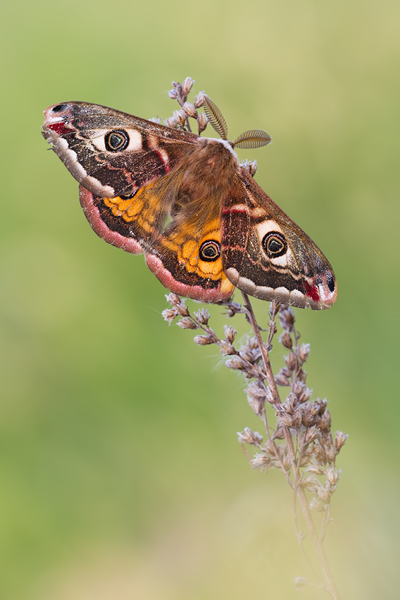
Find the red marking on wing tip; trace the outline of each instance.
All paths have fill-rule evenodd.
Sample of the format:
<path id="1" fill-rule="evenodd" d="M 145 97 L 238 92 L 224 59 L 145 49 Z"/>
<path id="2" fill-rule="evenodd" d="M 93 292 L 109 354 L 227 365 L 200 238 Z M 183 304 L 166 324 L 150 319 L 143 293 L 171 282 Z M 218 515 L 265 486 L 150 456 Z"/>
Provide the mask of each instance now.
<path id="1" fill-rule="evenodd" d="M 53 131 L 58 135 L 65 135 L 71 133 L 71 130 L 66 127 L 64 122 L 61 121 L 46 125 L 47 128 L 52 130 Z"/>
<path id="2" fill-rule="evenodd" d="M 316 285 L 310 286 L 304 279 L 304 283 L 306 291 L 306 295 L 316 302 L 320 302 L 320 297 L 318 291 L 318 289 Z"/>

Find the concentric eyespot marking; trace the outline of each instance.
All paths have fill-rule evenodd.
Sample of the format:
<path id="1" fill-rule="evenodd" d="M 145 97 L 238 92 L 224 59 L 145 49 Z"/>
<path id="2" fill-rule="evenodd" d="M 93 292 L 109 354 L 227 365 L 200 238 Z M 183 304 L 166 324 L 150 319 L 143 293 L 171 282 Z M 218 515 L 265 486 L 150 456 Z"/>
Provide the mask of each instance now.
<path id="1" fill-rule="evenodd" d="M 283 255 L 287 252 L 287 243 L 285 238 L 280 232 L 272 231 L 267 233 L 264 237 L 262 241 L 262 246 L 264 250 L 268 257 L 272 259 L 277 258 Z"/>
<path id="2" fill-rule="evenodd" d="M 130 139 L 126 131 L 122 130 L 115 130 L 108 132 L 105 136 L 105 146 L 107 151 L 114 152 L 119 152 L 125 150 L 129 144 Z"/>
<path id="3" fill-rule="evenodd" d="M 199 255 L 202 260 L 206 262 L 212 262 L 217 260 L 220 256 L 221 252 L 220 245 L 217 241 L 213 240 L 207 240 L 201 245 L 199 251 Z"/>

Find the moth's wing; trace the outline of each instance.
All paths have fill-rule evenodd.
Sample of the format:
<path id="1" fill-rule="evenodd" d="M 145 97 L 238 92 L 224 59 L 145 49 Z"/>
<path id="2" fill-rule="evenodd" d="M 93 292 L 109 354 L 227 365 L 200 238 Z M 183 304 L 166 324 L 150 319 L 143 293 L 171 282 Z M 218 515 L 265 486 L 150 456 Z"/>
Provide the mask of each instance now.
<path id="1" fill-rule="evenodd" d="M 165 287 L 178 294 L 204 302 L 216 302 L 229 299 L 234 291 L 234 286 L 225 275 L 222 264 L 221 253 L 221 219 L 220 210 L 221 202 L 219 197 L 215 196 L 201 199 L 190 200 L 186 198 L 181 204 L 179 197 L 175 208 L 171 222 L 162 234 L 154 241 L 151 251 L 146 254 L 146 261 L 149 267 Z"/>
<path id="2" fill-rule="evenodd" d="M 181 178 L 179 172 L 175 171 L 140 187 L 132 197 L 122 197 L 109 198 L 95 195 L 81 185 L 79 190 L 80 202 L 86 217 L 95 232 L 107 242 L 134 254 L 140 254 L 152 248 L 154 240 L 158 238 L 170 214 L 172 206 L 177 195 L 177 189 Z"/>
<path id="3" fill-rule="evenodd" d="M 225 275 L 222 265 L 221 254 L 221 218 L 220 211 L 221 201 L 218 196 L 193 199 L 188 197 L 180 191 L 182 179 L 185 174 L 185 162 L 182 167 L 163 177 L 144 186 L 130 199 L 97 197 L 80 185 L 80 200 L 86 216 L 96 233 L 108 242 L 134 254 L 146 252 L 146 261 L 150 269 L 154 273 L 164 286 L 173 292 L 204 302 L 216 302 L 229 299 L 234 290 L 234 286 Z M 164 227 L 168 217 L 171 222 Z"/>
<path id="4" fill-rule="evenodd" d="M 49 107 L 44 111 L 45 119 L 41 132 L 56 153 L 79 183 L 95 195 L 109 198 L 122 197 L 130 197 L 139 189 L 158 178 L 166 175 L 175 169 L 182 159 L 196 144 L 198 136 L 184 131 L 177 130 L 112 109 L 98 105 L 80 102 L 67 102 Z"/>
<path id="5" fill-rule="evenodd" d="M 80 201 L 87 218 L 98 235 L 110 243 L 136 254 L 150 247 L 164 225 L 173 204 L 179 179 L 178 168 L 196 146 L 198 136 L 171 128 L 102 106 L 78 102 L 69 102 L 52 106 L 44 111 L 45 118 L 43 135 L 72 174 L 80 183 Z"/>
<path id="6" fill-rule="evenodd" d="M 328 308 L 333 305 L 337 297 L 336 281 L 332 267 L 316 245 L 267 195 L 258 185 L 243 166 L 222 209 L 222 258 L 224 271 L 231 282 L 238 288 L 255 297 L 269 301 L 276 300 L 282 303 L 300 307 L 310 306 L 314 309 Z"/>

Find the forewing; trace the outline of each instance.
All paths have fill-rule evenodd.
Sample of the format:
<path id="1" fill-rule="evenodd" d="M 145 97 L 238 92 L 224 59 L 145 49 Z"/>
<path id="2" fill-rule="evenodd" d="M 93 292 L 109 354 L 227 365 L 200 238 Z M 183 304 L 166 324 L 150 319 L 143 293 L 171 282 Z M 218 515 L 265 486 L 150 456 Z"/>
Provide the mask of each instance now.
<path id="1" fill-rule="evenodd" d="M 53 149 L 79 183 L 95 195 L 110 198 L 131 196 L 139 189 L 151 182 L 172 172 L 195 146 L 198 136 L 174 129 L 109 108 L 98 105 L 80 102 L 68 102 L 49 107 L 44 111 L 45 119 L 42 131 L 43 135 L 51 145 Z"/>
<path id="2" fill-rule="evenodd" d="M 336 282 L 332 267 L 318 247 L 267 195 L 258 185 L 246 169 L 241 168 L 230 194 L 224 203 L 222 210 L 222 257 L 224 270 L 228 278 L 238 288 L 255 297 L 269 301 L 276 300 L 282 303 L 300 307 L 310 306 L 314 309 L 328 308 L 334 304 L 337 296 Z"/>

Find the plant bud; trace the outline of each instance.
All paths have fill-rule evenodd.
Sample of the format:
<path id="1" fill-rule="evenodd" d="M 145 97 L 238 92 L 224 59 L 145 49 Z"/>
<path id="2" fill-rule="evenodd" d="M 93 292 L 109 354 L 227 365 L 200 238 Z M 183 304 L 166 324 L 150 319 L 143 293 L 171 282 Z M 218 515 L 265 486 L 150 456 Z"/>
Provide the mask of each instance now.
<path id="1" fill-rule="evenodd" d="M 190 102 L 185 102 L 182 108 L 187 117 L 197 118 L 197 113 L 193 104 L 189 103 Z"/>
<path id="2" fill-rule="evenodd" d="M 201 308 L 198 312 L 194 313 L 194 315 L 199 324 L 203 325 L 207 325 L 210 318 L 210 314 L 208 310 L 204 308 Z"/>
<path id="3" fill-rule="evenodd" d="M 334 486 L 338 483 L 340 476 L 339 472 L 335 470 L 332 466 L 328 466 L 325 472 L 328 481 L 330 485 Z"/>
<path id="4" fill-rule="evenodd" d="M 348 437 L 348 434 L 344 434 L 343 432 L 339 431 L 338 430 L 335 434 L 335 449 L 338 454 L 341 448 L 345 443 Z"/>
<path id="5" fill-rule="evenodd" d="M 184 301 L 181 301 L 180 303 L 175 306 L 176 310 L 180 316 L 184 317 L 188 317 L 189 315 L 189 310 L 187 306 L 185 305 Z"/>
<path id="6" fill-rule="evenodd" d="M 246 443 L 254 445 L 261 444 L 263 440 L 262 436 L 257 432 L 254 432 L 250 429 L 246 427 L 243 432 L 238 432 L 238 438 L 240 443 Z"/>
<path id="7" fill-rule="evenodd" d="M 162 313 L 162 315 L 165 321 L 169 322 L 169 324 L 177 317 L 177 313 L 175 309 L 165 309 Z"/>
<path id="8" fill-rule="evenodd" d="M 293 426 L 295 429 L 299 429 L 301 427 L 303 419 L 303 415 L 301 411 L 299 410 L 295 412 L 295 413 L 293 416 Z"/>
<path id="9" fill-rule="evenodd" d="M 184 96 L 187 96 L 190 92 L 192 87 L 195 82 L 192 78 L 188 77 L 186 77 L 182 85 L 182 92 Z"/>
<path id="10" fill-rule="evenodd" d="M 184 317 L 182 318 L 181 318 L 177 324 L 177 325 L 183 329 L 196 329 L 198 328 L 196 324 L 188 317 Z"/>
<path id="11" fill-rule="evenodd" d="M 299 351 L 299 356 L 300 360 L 304 363 L 307 359 L 310 352 L 310 344 L 307 344 L 303 343 L 300 348 Z"/>
<path id="12" fill-rule="evenodd" d="M 312 390 L 311 390 L 304 385 L 301 393 L 298 397 L 299 397 L 299 402 L 302 403 L 303 403 L 307 402 L 310 398 L 312 394 Z"/>
<path id="13" fill-rule="evenodd" d="M 284 386 L 288 386 L 290 385 L 290 381 L 289 380 L 285 375 L 280 372 L 275 376 L 275 381 L 277 385 Z"/>
<path id="14" fill-rule="evenodd" d="M 247 395 L 249 405 L 255 413 L 256 415 L 260 416 L 262 413 L 264 409 L 264 402 L 262 398 L 255 397 L 250 394 Z"/>
<path id="15" fill-rule="evenodd" d="M 178 122 L 177 124 L 177 120 L 173 117 L 170 117 L 165 120 L 165 122 L 166 126 L 172 128 L 177 128 Z"/>
<path id="16" fill-rule="evenodd" d="M 285 362 L 289 371 L 289 374 L 296 369 L 297 365 L 297 356 L 293 353 L 288 354 L 290 355 L 284 356 L 284 358 Z"/>
<path id="17" fill-rule="evenodd" d="M 242 161 L 241 164 L 249 173 L 253 178 L 257 170 L 257 160 L 251 161 L 247 160 Z"/>
<path id="18" fill-rule="evenodd" d="M 319 465 L 314 464 L 310 464 L 308 468 L 306 470 L 307 472 L 312 473 L 319 476 L 323 474 L 323 468 Z"/>
<path id="19" fill-rule="evenodd" d="M 237 333 L 237 331 L 233 328 L 235 327 L 225 325 L 224 328 L 225 336 L 227 341 L 231 343 L 233 343 L 234 340 Z"/>
<path id="20" fill-rule="evenodd" d="M 234 356 L 226 361 L 225 363 L 226 367 L 233 369 L 240 370 L 246 369 L 245 368 L 245 366 L 242 360 L 239 356 Z"/>
<path id="21" fill-rule="evenodd" d="M 292 347 L 292 339 L 290 335 L 287 331 L 285 331 L 280 335 L 279 339 L 279 342 L 285 347 L 289 349 L 293 348 Z"/>
<path id="22" fill-rule="evenodd" d="M 293 426 L 293 418 L 291 415 L 287 414 L 281 414 L 280 416 L 279 414 L 278 420 L 280 424 L 286 427 L 292 428 Z"/>
<path id="23" fill-rule="evenodd" d="M 253 469 L 260 468 L 267 466 L 269 466 L 271 462 L 271 458 L 264 454 L 256 454 L 254 458 L 251 461 L 251 462 Z"/>
<path id="24" fill-rule="evenodd" d="M 193 341 L 198 345 L 208 345 L 213 343 L 213 341 L 207 336 L 202 335 L 198 335 L 194 337 Z"/>
<path id="25" fill-rule="evenodd" d="M 180 298 L 177 294 L 171 293 L 165 296 L 168 303 L 173 304 L 171 305 L 176 305 L 181 303 L 181 299 Z"/>
<path id="26" fill-rule="evenodd" d="M 323 431 L 330 431 L 331 423 L 331 418 L 330 414 L 328 410 L 326 410 L 322 416 L 319 422 L 319 428 Z"/>
<path id="27" fill-rule="evenodd" d="M 222 356 L 234 355 L 236 354 L 236 350 L 235 349 L 230 342 L 226 341 L 227 340 L 222 340 L 218 345 Z"/>
<path id="28" fill-rule="evenodd" d="M 203 106 L 204 102 L 204 92 L 202 91 L 198 93 L 194 101 L 194 107 L 197 109 Z"/>
<path id="29" fill-rule="evenodd" d="M 208 123 L 208 118 L 206 114 L 204 113 L 202 113 L 197 116 L 198 127 L 199 129 L 199 134 L 206 129 L 206 127 Z"/>
<path id="30" fill-rule="evenodd" d="M 177 124 L 183 127 L 185 124 L 185 114 L 183 110 L 177 110 L 173 112 L 173 118 L 176 120 Z"/>

